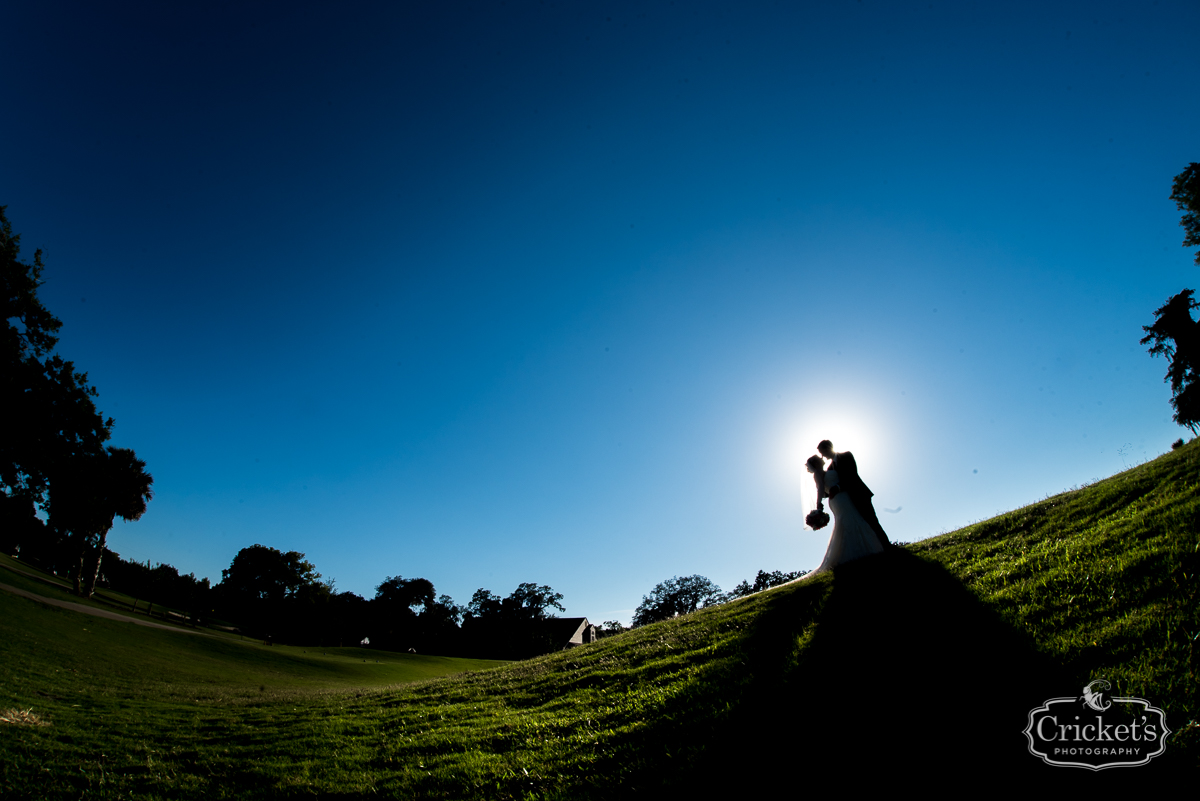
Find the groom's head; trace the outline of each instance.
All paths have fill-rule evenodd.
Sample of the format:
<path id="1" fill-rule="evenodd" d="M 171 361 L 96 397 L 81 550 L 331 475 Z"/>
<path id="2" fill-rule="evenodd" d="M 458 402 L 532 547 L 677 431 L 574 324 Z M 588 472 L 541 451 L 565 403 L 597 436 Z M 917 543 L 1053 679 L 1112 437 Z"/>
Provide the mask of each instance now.
<path id="1" fill-rule="evenodd" d="M 817 447 L 818 453 L 820 453 L 824 458 L 832 460 L 834 456 L 834 451 L 831 442 L 828 440 L 822 440 Z"/>

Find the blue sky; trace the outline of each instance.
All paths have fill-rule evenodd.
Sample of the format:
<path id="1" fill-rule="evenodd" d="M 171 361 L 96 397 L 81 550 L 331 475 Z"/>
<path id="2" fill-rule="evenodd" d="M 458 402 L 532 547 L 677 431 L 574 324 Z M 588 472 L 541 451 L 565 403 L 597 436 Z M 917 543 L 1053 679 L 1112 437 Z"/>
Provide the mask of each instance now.
<path id="1" fill-rule="evenodd" d="M 804 529 L 806 458 L 824 436 L 853 451 L 893 540 L 917 540 L 1110 474 L 1164 452 L 1184 432 L 1171 422 L 1164 363 L 1137 344 L 1156 307 L 1197 278 L 1170 193 L 1171 178 L 1200 156 L 1196 3 L 863 3 L 824 3 L 132 4 L 13 3 L 6 12 L 0 199 L 27 253 L 45 249 L 44 303 L 64 321 L 59 351 L 88 372 L 120 446 L 133 447 L 154 475 L 156 496 L 141 521 L 114 526 L 111 548 L 218 580 L 238 549 L 257 543 L 302 552 L 339 588 L 369 596 L 387 575 L 424 576 L 462 603 L 480 586 L 505 595 L 526 580 L 562 591 L 568 614 L 623 621 L 657 581 L 699 572 L 727 589 L 759 570 L 814 568 L 827 537 Z"/>

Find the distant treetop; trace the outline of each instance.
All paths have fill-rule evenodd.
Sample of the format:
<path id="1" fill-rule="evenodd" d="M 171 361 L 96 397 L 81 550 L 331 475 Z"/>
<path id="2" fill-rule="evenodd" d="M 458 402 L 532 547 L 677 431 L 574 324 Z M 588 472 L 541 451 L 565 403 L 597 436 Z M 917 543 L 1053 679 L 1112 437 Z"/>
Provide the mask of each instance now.
<path id="1" fill-rule="evenodd" d="M 1180 222 L 1186 233 L 1183 245 L 1187 247 L 1200 247 L 1200 163 L 1193 162 L 1174 179 L 1170 199 L 1176 202 L 1177 207 L 1184 212 Z M 1195 263 L 1200 266 L 1200 250 L 1195 255 Z"/>

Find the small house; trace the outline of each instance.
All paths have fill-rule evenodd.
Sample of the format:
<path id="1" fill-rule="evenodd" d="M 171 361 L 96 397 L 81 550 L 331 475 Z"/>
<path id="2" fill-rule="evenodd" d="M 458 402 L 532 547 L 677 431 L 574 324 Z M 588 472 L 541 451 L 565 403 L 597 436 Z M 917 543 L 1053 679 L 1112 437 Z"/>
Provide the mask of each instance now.
<path id="1" fill-rule="evenodd" d="M 596 627 L 590 623 L 586 617 L 577 618 L 550 618 L 543 621 L 545 633 L 555 648 L 564 650 L 595 642 L 597 638 L 596 633 Z"/>

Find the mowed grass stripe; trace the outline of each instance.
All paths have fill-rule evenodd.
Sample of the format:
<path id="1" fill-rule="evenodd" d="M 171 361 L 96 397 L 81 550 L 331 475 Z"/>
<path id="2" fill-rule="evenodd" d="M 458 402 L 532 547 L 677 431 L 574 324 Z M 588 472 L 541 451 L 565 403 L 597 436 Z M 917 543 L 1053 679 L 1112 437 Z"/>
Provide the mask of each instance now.
<path id="1" fill-rule="evenodd" d="M 274 691 L 380 686 L 427 679 L 458 672 L 500 666 L 506 662 L 372 651 L 360 648 L 306 648 L 278 645 L 270 646 L 237 637 L 192 637 L 62 609 L 6 593 L 0 593 L 0 630 L 4 660 L 0 698 L 15 703 L 14 688 L 26 683 L 40 691 L 126 698 L 258 698 L 267 689 Z M 57 681 L 49 676 L 67 674 Z"/>

